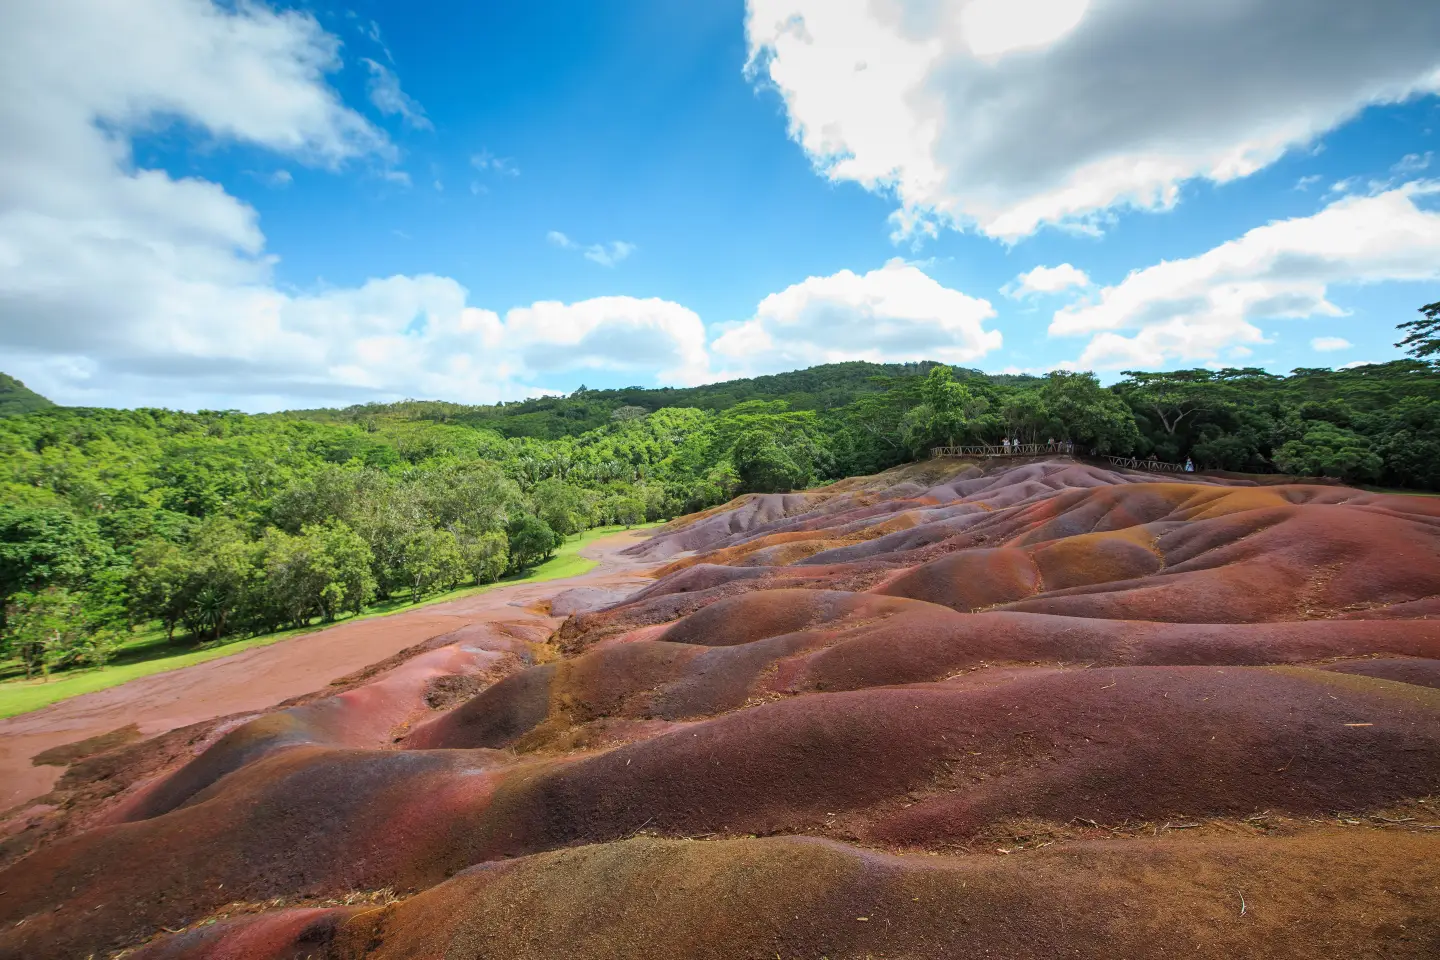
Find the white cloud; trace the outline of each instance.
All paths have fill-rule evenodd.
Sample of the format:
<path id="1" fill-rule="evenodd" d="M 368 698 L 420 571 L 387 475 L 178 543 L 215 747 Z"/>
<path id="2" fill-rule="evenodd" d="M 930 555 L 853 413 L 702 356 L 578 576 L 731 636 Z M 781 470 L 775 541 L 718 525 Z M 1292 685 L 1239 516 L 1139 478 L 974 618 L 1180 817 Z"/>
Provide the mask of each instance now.
<path id="1" fill-rule="evenodd" d="M 1427 169 L 1433 160 L 1433 152 L 1428 151 L 1423 154 L 1412 153 L 1405 156 L 1391 168 L 1391 172 L 1401 177 L 1413 176 Z"/>
<path id="2" fill-rule="evenodd" d="M 1034 295 L 1051 295 L 1063 292 L 1073 287 L 1088 287 L 1091 281 L 1085 272 L 1067 262 L 1057 267 L 1038 266 L 1027 273 L 1021 274 L 1003 290 L 1006 295 L 1017 299 Z"/>
<path id="3" fill-rule="evenodd" d="M 408 124 L 417 129 L 433 130 L 433 125 L 420 104 L 402 90 L 398 76 L 388 68 L 372 59 L 362 58 L 369 71 L 368 92 L 372 103 L 386 116 L 399 116 Z"/>
<path id="4" fill-rule="evenodd" d="M 1295 189 L 1302 192 L 1308 191 L 1310 187 L 1316 185 L 1324 179 L 1323 175 L 1316 174 L 1314 175 L 1308 175 L 1300 178 L 1295 185 Z"/>
<path id="5" fill-rule="evenodd" d="M 507 312 L 501 340 L 506 351 L 514 355 L 527 373 L 546 374 L 560 370 L 587 368 L 644 372 L 658 371 L 658 381 L 691 384 L 705 381 L 709 364 L 704 326 L 698 315 L 680 305 L 664 300 L 614 296 L 597 298 L 573 304 L 542 302 Z"/>
<path id="6" fill-rule="evenodd" d="M 384 41 L 382 31 L 378 22 L 371 20 L 368 25 L 362 24 L 355 27 L 359 32 L 382 50 L 389 62 L 393 64 L 395 60 L 393 55 Z M 347 11 L 347 17 L 355 19 L 354 11 Z"/>
<path id="7" fill-rule="evenodd" d="M 1009 53 L 1047 48 L 1075 29 L 1084 17 L 1090 5 L 1090 0 L 971 0 L 958 10 L 959 26 L 969 53 L 982 60 L 996 60 Z"/>
<path id="8" fill-rule="evenodd" d="M 1223 182 L 1248 175 L 1351 118 L 1362 108 L 1440 89 L 1440 4 L 1398 0 L 1228 0 L 1218 3 L 1161 3 L 1139 0 L 748 0 L 747 33 L 753 74 L 764 76 L 783 96 L 793 136 L 827 177 L 895 194 L 897 235 L 920 234 L 973 223 L 992 236 L 1016 240 L 1049 223 L 1096 229 L 1106 211 L 1116 207 L 1166 209 L 1178 200 L 1182 183 L 1198 177 Z"/>
<path id="9" fill-rule="evenodd" d="M 395 151 L 383 134 L 342 103 L 325 80 L 339 65 L 336 41 L 307 14 L 273 11 L 255 2 L 222 5 L 208 0 L 48 0 L 39 4 L 0 3 L 0 313 L 0 352 L 4 369 L 63 402 L 259 408 L 407 396 L 489 400 L 535 393 L 537 378 L 598 365 L 649 372 L 657 364 L 669 379 L 695 378 L 704 367 L 704 332 L 694 313 L 664 301 L 615 297 L 570 304 L 544 303 L 499 315 L 470 305 L 468 292 L 453 279 L 428 275 L 376 278 L 354 288 L 296 292 L 277 288 L 256 211 L 214 183 L 136 167 L 129 137 L 176 120 L 197 135 L 266 149 L 301 163 L 334 168 L 356 158 L 392 159 Z"/>
<path id="10" fill-rule="evenodd" d="M 1440 279 L 1440 214 L 1416 204 L 1440 192 L 1440 184 L 1416 183 L 1373 196 L 1345 196 L 1313 216 L 1270 223 L 1194 258 L 1165 262 L 1131 273 L 1121 284 L 1101 290 L 1095 303 L 1068 307 L 1055 313 L 1050 329 L 1051 336 L 1093 336 L 1079 359 L 1079 366 L 1099 368 L 1156 367 L 1175 361 L 1210 361 L 1233 354 L 1233 350 L 1268 342 L 1256 322 L 1280 318 L 1339 317 L 1346 313 L 1328 299 L 1331 285 Z"/>
<path id="11" fill-rule="evenodd" d="M 1333 352 L 1352 348 L 1353 344 L 1345 338 L 1333 337 L 1318 337 L 1311 340 L 1310 345 L 1312 349 L 1318 352 Z"/>
<path id="12" fill-rule="evenodd" d="M 583 255 L 586 259 L 606 267 L 612 268 L 638 250 L 637 245 L 623 241 L 612 241 L 608 243 L 599 243 L 583 246 L 573 240 L 563 232 L 551 230 L 547 235 L 547 240 L 551 245 L 568 250 L 583 250 Z"/>
<path id="13" fill-rule="evenodd" d="M 613 241 L 608 244 L 595 244 L 588 246 L 584 254 L 585 258 L 606 267 L 613 267 L 620 262 L 628 258 L 637 248 L 634 244 L 623 241 Z"/>
<path id="14" fill-rule="evenodd" d="M 825 277 L 813 277 L 763 299 L 752 318 L 732 326 L 714 341 L 711 349 L 739 369 L 751 372 L 785 370 L 817 364 L 857 360 L 900 362 L 930 360 L 958 363 L 975 361 L 1003 344 L 1000 332 L 984 329 L 984 321 L 996 315 L 990 303 L 943 286 L 916 267 L 898 259 L 861 276 L 847 270 Z"/>
<path id="15" fill-rule="evenodd" d="M 1345 370 L 1354 369 L 1365 366 L 1371 365 L 1375 365 L 1377 361 L 1355 361 L 1342 365 L 1339 369 Z"/>
<path id="16" fill-rule="evenodd" d="M 498 157 L 486 149 L 471 156 L 471 164 L 478 170 L 483 172 L 488 171 L 507 176 L 520 176 L 520 170 L 512 158 Z"/>

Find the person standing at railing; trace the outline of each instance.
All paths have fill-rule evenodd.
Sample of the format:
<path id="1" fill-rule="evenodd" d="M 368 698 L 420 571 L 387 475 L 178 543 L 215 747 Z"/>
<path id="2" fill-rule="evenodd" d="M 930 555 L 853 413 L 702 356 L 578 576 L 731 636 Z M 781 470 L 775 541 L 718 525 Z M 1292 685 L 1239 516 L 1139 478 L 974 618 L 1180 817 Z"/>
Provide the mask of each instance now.
<path id="1" fill-rule="evenodd" d="M 1192 458 L 1187 457 L 1184 467 L 1186 473 L 1194 473 L 1194 466 Z"/>

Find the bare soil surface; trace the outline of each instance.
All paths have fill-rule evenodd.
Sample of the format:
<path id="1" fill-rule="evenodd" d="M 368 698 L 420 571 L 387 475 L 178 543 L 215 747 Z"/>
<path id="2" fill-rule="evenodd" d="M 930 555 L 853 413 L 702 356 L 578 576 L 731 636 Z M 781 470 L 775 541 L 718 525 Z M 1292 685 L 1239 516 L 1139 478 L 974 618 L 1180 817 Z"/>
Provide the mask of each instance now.
<path id="1" fill-rule="evenodd" d="M 97 956 L 153 960 L 552 960 L 794 958 L 1213 958 L 1434 960 L 1440 938 L 1440 500 L 1303 484 L 1258 485 L 1240 478 L 1160 477 L 1057 459 L 1014 464 L 928 461 L 798 494 L 753 495 L 668 525 L 626 550 L 626 561 L 665 564 L 648 584 L 616 564 L 581 583 L 553 583 L 415 612 L 409 634 L 380 623 L 338 654 L 299 652 L 262 668 L 264 697 L 248 695 L 246 670 L 210 671 L 205 701 L 160 708 L 156 728 L 144 700 L 69 731 L 66 773 L 0 840 L 0 960 Z"/>
<path id="2" fill-rule="evenodd" d="M 133 726 L 144 738 L 221 717 L 260 712 L 309 693 L 428 640 L 479 623 L 529 620 L 550 627 L 561 622 L 539 612 L 548 599 L 578 585 L 612 589 L 637 588 L 647 582 L 639 573 L 648 563 L 621 553 L 648 534 L 625 531 L 593 542 L 580 551 L 582 556 L 599 561 L 599 567 L 579 577 L 503 587 L 472 596 L 333 627 L 180 669 L 143 677 L 115 687 L 65 700 L 17 717 L 0 720 L 0 812 L 50 792 L 64 772 L 64 765 L 36 765 L 31 761 L 47 752 Z"/>

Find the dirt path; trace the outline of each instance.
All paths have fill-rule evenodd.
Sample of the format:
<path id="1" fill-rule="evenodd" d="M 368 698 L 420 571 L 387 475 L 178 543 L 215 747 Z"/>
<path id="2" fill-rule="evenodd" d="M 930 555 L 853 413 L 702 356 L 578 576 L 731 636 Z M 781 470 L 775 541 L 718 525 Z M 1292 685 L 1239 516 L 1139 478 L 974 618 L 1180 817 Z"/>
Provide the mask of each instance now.
<path id="1" fill-rule="evenodd" d="M 596 540 L 579 551 L 582 556 L 599 561 L 600 566 L 582 576 L 500 588 L 468 597 L 337 626 L 192 666 L 139 678 L 115 687 L 58 702 L 33 712 L 0 721 L 0 811 L 47 793 L 64 770 L 59 767 L 32 765 L 31 759 L 43 751 L 136 724 L 145 737 L 220 716 L 264 710 L 290 698 L 306 694 L 423 641 L 479 622 L 531 620 L 557 626 L 559 621 L 535 610 L 537 603 L 577 587 L 614 589 L 642 585 L 645 563 L 620 556 L 620 551 L 649 535 L 649 531 L 628 531 Z"/>

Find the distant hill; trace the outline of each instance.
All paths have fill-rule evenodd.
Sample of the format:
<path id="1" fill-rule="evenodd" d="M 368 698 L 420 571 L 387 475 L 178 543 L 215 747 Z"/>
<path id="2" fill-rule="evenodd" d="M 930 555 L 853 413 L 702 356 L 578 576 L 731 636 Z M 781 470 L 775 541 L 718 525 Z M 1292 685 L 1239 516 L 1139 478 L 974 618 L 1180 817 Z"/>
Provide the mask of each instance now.
<path id="1" fill-rule="evenodd" d="M 660 388 L 578 389 L 567 397 L 551 396 L 489 406 L 470 406 L 439 401 L 403 401 L 399 403 L 358 405 L 339 410 L 294 411 L 285 415 L 321 420 L 408 419 L 455 423 L 488 428 L 511 438 L 524 436 L 548 439 L 579 435 L 610 422 L 616 411 L 623 407 L 640 408 L 648 412 L 669 407 L 688 407 L 722 412 L 748 400 L 785 401 L 792 410 L 833 410 L 846 406 L 863 394 L 884 391 L 883 378 L 926 375 L 937 363 L 882 364 L 858 361 L 817 366 L 802 370 L 686 388 Z M 982 377 L 996 383 L 1013 384 L 1034 378 L 985 374 L 977 370 L 957 370 L 962 377 Z"/>
<path id="2" fill-rule="evenodd" d="M 0 372 L 0 416 L 16 416 L 55 406 L 51 401 L 29 389 L 21 381 Z"/>

